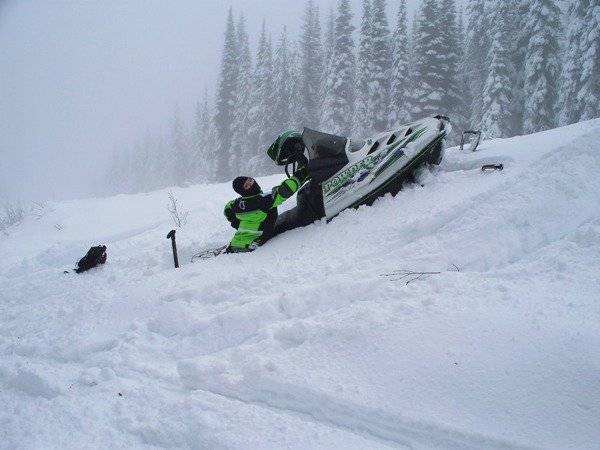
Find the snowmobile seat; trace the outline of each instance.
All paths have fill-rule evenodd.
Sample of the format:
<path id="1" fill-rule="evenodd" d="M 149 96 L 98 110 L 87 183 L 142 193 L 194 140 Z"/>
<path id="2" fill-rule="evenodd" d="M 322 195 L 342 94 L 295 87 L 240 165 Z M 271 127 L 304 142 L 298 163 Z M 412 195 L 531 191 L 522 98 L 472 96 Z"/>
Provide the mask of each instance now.
<path id="1" fill-rule="evenodd" d="M 323 158 L 309 160 L 307 168 L 313 182 L 316 183 L 321 183 L 332 176 L 344 167 L 347 162 L 347 158 L 329 157 L 321 157 Z"/>

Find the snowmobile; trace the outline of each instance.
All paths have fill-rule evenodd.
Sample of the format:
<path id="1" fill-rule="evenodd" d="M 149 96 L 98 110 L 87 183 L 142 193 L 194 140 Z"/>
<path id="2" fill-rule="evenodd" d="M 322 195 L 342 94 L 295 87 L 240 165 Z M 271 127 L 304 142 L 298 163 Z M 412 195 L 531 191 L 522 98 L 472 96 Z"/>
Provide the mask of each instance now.
<path id="1" fill-rule="evenodd" d="M 410 123 L 365 139 L 353 139 L 304 128 L 301 137 L 302 145 L 286 147 L 267 155 L 278 165 L 285 166 L 285 173 L 290 177 L 290 167 L 294 173 L 299 164 L 306 164 L 309 179 L 297 193 L 297 205 L 276 218 L 274 235 L 296 228 L 308 225 L 323 218 L 329 221 L 342 211 L 349 208 L 372 204 L 377 198 L 388 193 L 395 194 L 401 189 L 403 183 L 412 180 L 415 169 L 424 164 L 439 164 L 443 157 L 444 139 L 451 130 L 450 120 L 444 116 L 435 116 Z M 212 258 L 226 252 L 227 244 L 218 248 L 201 251 L 193 256 L 192 260 Z"/>
<path id="2" fill-rule="evenodd" d="M 367 139 L 353 139 L 304 128 L 302 134 L 302 140 L 308 154 L 308 172 L 310 179 L 298 193 L 297 202 L 299 211 L 290 213 L 304 216 L 307 223 L 325 217 L 329 221 L 345 209 L 372 204 L 375 199 L 387 193 L 394 195 L 401 189 L 403 183 L 412 179 L 415 169 L 423 164 L 439 164 L 443 157 L 444 139 L 452 129 L 448 117 L 438 115 L 400 126 L 390 131 L 383 132 Z M 301 154 L 288 154 L 268 155 L 279 165 L 284 166 L 287 174 L 290 164 L 294 168 L 298 161 L 302 159 Z"/>

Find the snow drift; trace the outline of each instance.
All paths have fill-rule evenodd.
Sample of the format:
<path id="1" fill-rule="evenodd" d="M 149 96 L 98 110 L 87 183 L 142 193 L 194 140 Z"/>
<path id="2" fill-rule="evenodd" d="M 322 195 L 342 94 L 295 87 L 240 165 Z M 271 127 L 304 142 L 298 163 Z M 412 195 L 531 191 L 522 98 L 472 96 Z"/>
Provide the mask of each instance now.
<path id="1" fill-rule="evenodd" d="M 41 219 L 29 218 L 0 239 L 0 448 L 140 448 L 149 447 L 206 448 L 600 448 L 600 300 L 600 119 L 528 136 L 483 142 L 475 154 L 448 149 L 441 167 L 420 172 L 419 184 L 408 186 L 395 197 L 383 197 L 372 206 L 344 212 L 335 219 L 288 232 L 251 254 L 226 255 L 173 270 L 168 232 L 167 191 L 51 204 Z M 228 184 L 175 189 L 179 201 L 190 210 L 188 224 L 176 235 L 183 263 L 198 249 L 226 242 L 231 233 L 221 213 L 224 202 L 233 196 Z M 108 264 L 81 275 L 63 274 L 93 243 L 108 245 Z M 503 163 L 504 171 L 481 173 L 484 163 Z M 402 270 L 439 273 L 407 278 Z M 275 185 L 280 175 L 260 180 L 262 186 Z"/>

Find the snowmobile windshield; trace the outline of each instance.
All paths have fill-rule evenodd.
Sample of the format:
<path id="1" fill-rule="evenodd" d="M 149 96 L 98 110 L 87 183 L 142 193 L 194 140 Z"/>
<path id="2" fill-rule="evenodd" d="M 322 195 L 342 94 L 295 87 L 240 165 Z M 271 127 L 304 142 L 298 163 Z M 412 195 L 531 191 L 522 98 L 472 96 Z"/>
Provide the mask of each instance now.
<path id="1" fill-rule="evenodd" d="M 348 158 L 346 154 L 346 146 L 348 139 L 344 137 L 328 134 L 306 128 L 304 128 L 302 137 L 309 154 L 309 161 L 308 168 L 311 178 L 311 183 L 321 183 L 343 168 L 348 162 Z"/>
<path id="2" fill-rule="evenodd" d="M 309 154 L 309 159 L 317 159 L 327 157 L 337 157 L 342 158 L 347 161 L 345 150 L 347 138 L 345 137 L 333 135 L 305 128 L 303 129 L 302 138 L 305 144 Z"/>

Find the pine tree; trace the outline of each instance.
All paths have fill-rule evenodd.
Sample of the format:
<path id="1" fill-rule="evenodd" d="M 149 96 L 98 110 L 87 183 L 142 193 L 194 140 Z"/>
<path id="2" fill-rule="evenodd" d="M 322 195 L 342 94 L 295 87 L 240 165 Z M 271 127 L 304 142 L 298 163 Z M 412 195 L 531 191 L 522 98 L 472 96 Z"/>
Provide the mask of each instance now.
<path id="1" fill-rule="evenodd" d="M 418 119 L 416 111 L 417 96 L 415 87 L 417 82 L 416 77 L 416 70 L 414 62 L 416 61 L 416 52 L 415 43 L 417 34 L 418 16 L 418 9 L 414 9 L 413 16 L 410 25 L 410 30 L 408 38 L 409 46 L 409 59 L 410 63 L 408 67 L 408 86 L 407 97 L 408 105 L 407 109 L 408 117 L 408 121 Z"/>
<path id="2" fill-rule="evenodd" d="M 371 130 L 370 107 L 370 92 L 371 70 L 370 64 L 372 51 L 371 28 L 371 0 L 362 0 L 362 14 L 358 55 L 356 82 L 357 102 L 355 107 L 354 128 L 355 133 L 359 136 L 365 136 L 369 134 Z"/>
<path id="3" fill-rule="evenodd" d="M 290 46 L 290 80 L 291 92 L 290 107 L 292 128 L 301 130 L 303 126 L 302 123 L 302 87 L 301 64 L 301 60 L 299 46 L 298 42 L 293 42 Z"/>
<path id="4" fill-rule="evenodd" d="M 581 83 L 582 87 L 578 94 L 578 98 L 581 109 L 581 119 L 586 120 L 598 117 L 600 116 L 600 2 L 597 0 L 592 0 L 588 9 L 584 20 L 585 24 L 585 37 L 582 41 L 582 66 Z"/>
<path id="5" fill-rule="evenodd" d="M 405 0 L 400 0 L 396 26 L 393 35 L 393 50 L 391 80 L 390 111 L 390 124 L 397 125 L 408 122 L 410 118 L 409 102 L 410 88 L 409 68 L 410 64 L 409 60 L 410 56 L 409 50 L 408 31 L 407 13 Z"/>
<path id="6" fill-rule="evenodd" d="M 470 122 L 470 128 L 479 129 L 481 126 L 481 120 L 483 112 L 482 107 L 482 100 L 481 96 L 485 80 L 485 64 L 489 47 L 488 31 L 490 28 L 487 19 L 487 11 L 485 7 L 486 0 L 469 0 L 467 7 L 468 20 L 466 38 L 466 45 L 465 68 L 468 78 L 469 92 L 472 103 L 470 106 L 471 113 Z"/>
<path id="7" fill-rule="evenodd" d="M 333 8 L 330 8 L 326 23 L 324 40 L 323 63 L 323 73 L 320 80 L 319 103 L 320 116 L 319 121 L 321 128 L 328 129 L 331 125 L 331 116 L 328 105 L 331 105 L 332 93 L 327 89 L 330 89 L 330 80 L 333 75 L 334 67 L 335 63 L 334 59 L 335 51 L 335 16 Z"/>
<path id="8" fill-rule="evenodd" d="M 415 108 L 415 114 L 422 117 L 441 113 L 442 107 L 442 101 L 445 95 L 444 88 L 446 74 L 445 65 L 445 57 L 441 52 L 443 45 L 443 38 L 439 30 L 439 22 L 438 18 L 441 13 L 438 3 L 434 0 L 423 0 L 419 15 L 415 40 Z"/>
<path id="9" fill-rule="evenodd" d="M 507 45 L 510 41 L 509 28 L 510 2 L 503 1 L 497 3 L 494 11 L 493 18 L 496 28 L 486 62 L 488 70 L 482 97 L 483 108 L 482 127 L 485 138 L 493 138 L 511 136 L 513 119 L 511 108 L 511 88 L 513 84 L 512 68 L 510 62 L 510 50 Z"/>
<path id="10" fill-rule="evenodd" d="M 275 96 L 273 86 L 273 72 L 272 49 L 266 30 L 266 25 L 264 20 L 257 50 L 256 63 L 253 76 L 253 86 L 251 106 L 249 117 L 250 126 L 248 132 L 249 141 L 252 154 L 249 165 L 251 171 L 262 173 L 265 169 L 265 160 L 264 153 L 266 149 L 275 138 L 277 131 L 273 129 L 272 119 L 274 110 Z"/>
<path id="11" fill-rule="evenodd" d="M 373 0 L 372 7 L 371 36 L 371 74 L 370 107 L 371 129 L 378 132 L 387 130 L 388 126 L 390 99 L 390 91 L 391 61 L 392 57 L 390 35 L 386 15 L 386 0 Z"/>
<path id="12" fill-rule="evenodd" d="M 512 16 L 512 20 L 510 20 L 512 37 L 511 41 L 512 65 L 515 69 L 515 82 L 512 91 L 512 96 L 513 100 L 512 105 L 513 114 L 515 121 L 513 125 L 514 134 L 522 134 L 523 130 L 525 103 L 525 68 L 527 48 L 530 37 L 529 31 L 527 28 L 527 22 L 529 19 L 531 4 L 531 0 L 523 1 L 513 0 Z"/>
<path id="13" fill-rule="evenodd" d="M 323 71 L 322 63 L 323 65 L 321 50 L 321 32 L 318 8 L 314 5 L 313 0 L 309 0 L 306 7 L 302 22 L 301 51 L 301 93 L 302 103 L 300 113 L 300 119 L 303 126 L 318 128 L 320 114 L 318 110 L 321 75 Z"/>
<path id="14" fill-rule="evenodd" d="M 441 10 L 439 17 L 439 32 L 441 36 L 442 45 L 441 49 L 443 81 L 442 90 L 443 93 L 439 112 L 451 117 L 455 124 L 459 125 L 459 128 L 465 124 L 466 118 L 461 115 L 464 109 L 460 81 L 459 70 L 461 59 L 460 36 L 456 4 L 455 0 L 441 0 L 440 4 Z"/>
<path id="15" fill-rule="evenodd" d="M 574 0 L 570 3 L 567 15 L 568 19 L 565 53 L 563 59 L 562 75 L 561 80 L 560 99 L 559 103 L 561 106 L 559 117 L 559 125 L 566 125 L 577 122 L 581 117 L 581 109 L 578 94 L 582 90 L 581 79 L 583 60 L 584 43 L 586 31 L 585 21 L 586 13 L 590 5 L 590 0 Z"/>
<path id="16" fill-rule="evenodd" d="M 215 125 L 217 137 L 217 161 L 215 178 L 218 180 L 225 180 L 231 178 L 232 172 L 229 166 L 231 147 L 232 126 L 236 93 L 238 73 L 238 59 L 235 28 L 232 8 L 229 9 L 225 34 L 225 39 L 222 56 L 220 75 L 216 104 Z"/>
<path id="17" fill-rule="evenodd" d="M 238 70 L 237 87 L 234 105 L 234 110 L 232 127 L 231 150 L 231 154 L 229 163 L 232 173 L 236 174 L 248 169 L 248 162 L 251 152 L 247 135 L 249 126 L 249 111 L 251 107 L 252 91 L 252 65 L 248 35 L 247 35 L 244 16 L 242 14 L 238 20 L 237 31 L 237 60 Z"/>
<path id="18" fill-rule="evenodd" d="M 215 156 L 214 145 L 212 141 L 212 126 L 211 115 L 207 91 L 205 91 L 202 103 L 198 103 L 196 107 L 194 126 L 194 156 L 192 164 L 196 175 L 194 181 L 213 181 L 213 177 L 215 172 Z M 232 146 L 235 146 L 232 140 Z"/>
<path id="19" fill-rule="evenodd" d="M 291 108 L 292 92 L 292 84 L 290 74 L 291 67 L 288 43 L 287 30 L 284 25 L 275 54 L 273 74 L 274 83 L 273 86 L 275 93 L 275 102 L 272 109 L 273 115 L 273 129 L 277 131 L 287 129 L 292 126 L 292 112 Z"/>
<path id="20" fill-rule="evenodd" d="M 560 34 L 560 10 L 556 4 L 555 0 L 532 0 L 527 19 L 526 29 L 529 36 L 525 59 L 524 90 L 525 105 L 524 109 L 523 128 L 525 133 L 531 133 L 548 129 L 556 126 L 557 82 L 559 74 L 559 45 L 558 38 Z"/>
<path id="21" fill-rule="evenodd" d="M 352 15 L 349 0 L 339 0 L 334 33 L 335 38 L 332 56 L 332 68 L 326 81 L 326 101 L 324 107 L 325 114 L 323 127 L 329 132 L 335 134 L 347 135 L 352 134 L 352 122 L 354 107 L 355 68 L 353 32 Z"/>
<path id="22" fill-rule="evenodd" d="M 456 130 L 455 136 L 460 136 L 461 132 L 470 128 L 471 106 L 473 101 L 469 87 L 469 79 L 467 71 L 468 63 L 466 49 L 466 38 L 464 24 L 464 13 L 461 6 L 458 12 L 457 18 L 458 30 L 458 42 L 457 46 L 458 62 L 458 90 L 460 97 L 460 106 L 458 111 L 452 115 L 453 126 Z"/>

